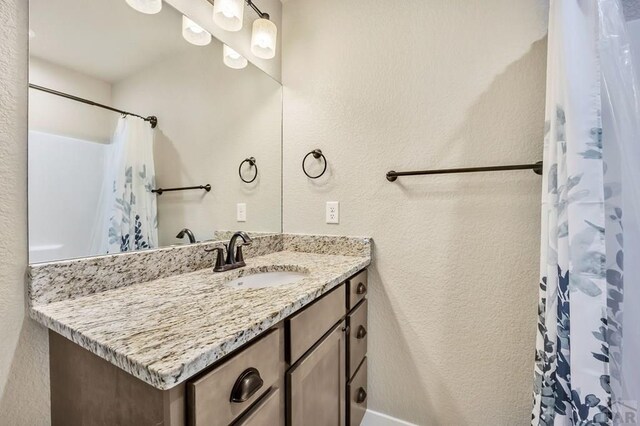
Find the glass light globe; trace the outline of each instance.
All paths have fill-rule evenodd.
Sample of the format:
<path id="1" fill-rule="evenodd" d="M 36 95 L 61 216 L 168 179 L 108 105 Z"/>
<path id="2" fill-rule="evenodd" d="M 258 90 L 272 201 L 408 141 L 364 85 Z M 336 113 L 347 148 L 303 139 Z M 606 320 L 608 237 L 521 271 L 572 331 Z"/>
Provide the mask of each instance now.
<path id="1" fill-rule="evenodd" d="M 248 60 L 233 49 L 225 44 L 223 47 L 223 60 L 224 64 L 233 69 L 241 69 L 245 68 L 248 64 Z"/>
<path id="2" fill-rule="evenodd" d="M 162 8 L 162 0 L 126 0 L 127 4 L 134 9 L 139 12 L 147 14 L 155 14 L 160 12 Z"/>
<path id="3" fill-rule="evenodd" d="M 242 30 L 244 10 L 244 0 L 215 0 L 213 10 L 213 19 L 216 24 L 223 29 L 229 31 L 237 31 Z"/>
<path id="4" fill-rule="evenodd" d="M 275 56 L 277 39 L 277 28 L 275 24 L 268 19 L 262 18 L 256 20 L 253 24 L 251 46 L 252 53 L 256 56 L 263 59 L 271 59 Z"/>
<path id="5" fill-rule="evenodd" d="M 182 16 L 182 34 L 186 41 L 192 44 L 199 46 L 203 46 L 207 45 L 211 42 L 212 38 L 211 34 L 209 33 L 197 24 L 185 16 Z"/>

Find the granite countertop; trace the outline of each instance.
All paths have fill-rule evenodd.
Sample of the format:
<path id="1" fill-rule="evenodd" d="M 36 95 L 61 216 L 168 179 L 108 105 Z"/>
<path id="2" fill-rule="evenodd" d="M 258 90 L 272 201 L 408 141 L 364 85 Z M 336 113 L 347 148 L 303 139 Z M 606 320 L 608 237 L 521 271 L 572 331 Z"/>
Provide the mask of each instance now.
<path id="1" fill-rule="evenodd" d="M 245 260 L 247 267 L 222 273 L 215 273 L 209 268 L 99 292 L 71 299 L 30 306 L 31 316 L 38 322 L 154 387 L 165 390 L 174 387 L 217 361 L 333 288 L 369 264 L 371 260 L 370 256 L 348 256 L 287 251 L 279 251 Z M 261 271 L 280 271 L 284 270 L 308 273 L 301 281 L 290 285 L 260 289 L 236 289 L 224 286 L 224 283 L 241 276 Z"/>

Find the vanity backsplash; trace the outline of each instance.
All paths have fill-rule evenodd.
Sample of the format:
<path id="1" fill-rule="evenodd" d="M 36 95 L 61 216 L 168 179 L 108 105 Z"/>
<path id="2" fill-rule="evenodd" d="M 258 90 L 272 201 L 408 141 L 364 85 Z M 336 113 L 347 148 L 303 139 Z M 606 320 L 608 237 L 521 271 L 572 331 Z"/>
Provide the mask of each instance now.
<path id="1" fill-rule="evenodd" d="M 60 261 L 47 263 L 33 264 L 28 267 L 28 300 L 31 307 L 85 296 L 130 285 L 187 273 L 213 267 L 215 256 L 205 251 L 218 247 L 223 247 L 225 241 L 213 241 L 189 245 L 179 246 L 142 251 Z M 287 251 L 335 255 L 371 257 L 372 251 L 371 239 L 366 237 L 323 236 L 298 234 L 268 234 L 264 235 L 253 235 L 252 244 L 245 247 L 245 257 L 249 258 L 261 256 L 276 252 Z"/>

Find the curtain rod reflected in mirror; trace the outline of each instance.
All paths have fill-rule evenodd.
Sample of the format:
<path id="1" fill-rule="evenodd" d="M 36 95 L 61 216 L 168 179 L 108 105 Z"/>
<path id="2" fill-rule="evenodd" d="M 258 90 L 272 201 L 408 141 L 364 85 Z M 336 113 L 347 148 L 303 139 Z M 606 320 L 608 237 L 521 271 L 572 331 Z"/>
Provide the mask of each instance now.
<path id="1" fill-rule="evenodd" d="M 158 121 L 157 116 L 152 116 L 144 117 L 140 115 L 133 113 L 121 110 L 83 98 L 34 84 L 29 84 L 29 88 L 41 91 L 58 96 L 73 100 L 79 102 L 109 110 L 115 112 L 125 115 L 137 117 L 145 121 L 150 122 L 152 128 L 156 128 Z"/>

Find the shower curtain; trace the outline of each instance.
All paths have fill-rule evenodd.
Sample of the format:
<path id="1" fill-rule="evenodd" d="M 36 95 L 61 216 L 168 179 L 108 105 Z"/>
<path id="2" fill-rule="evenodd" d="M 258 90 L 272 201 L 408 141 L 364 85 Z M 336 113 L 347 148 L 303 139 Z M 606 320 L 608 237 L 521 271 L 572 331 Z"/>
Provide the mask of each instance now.
<path id="1" fill-rule="evenodd" d="M 544 151 L 542 214 L 541 276 L 539 293 L 538 322 L 534 375 L 534 402 L 531 425 L 619 425 L 640 422 L 637 410 L 639 395 L 640 318 L 637 312 L 640 308 L 640 261 L 639 238 L 640 133 L 637 88 L 620 0 L 551 0 L 550 9 L 547 95 L 547 118 Z"/>
<path id="2" fill-rule="evenodd" d="M 107 253 L 116 253 L 157 247 L 158 233 L 156 195 L 151 192 L 155 185 L 155 172 L 153 156 L 153 130 L 148 123 L 135 117 L 124 116 L 119 119 L 113 138 L 109 163 L 110 176 L 107 181 L 109 185 L 107 192 L 108 242 Z"/>

